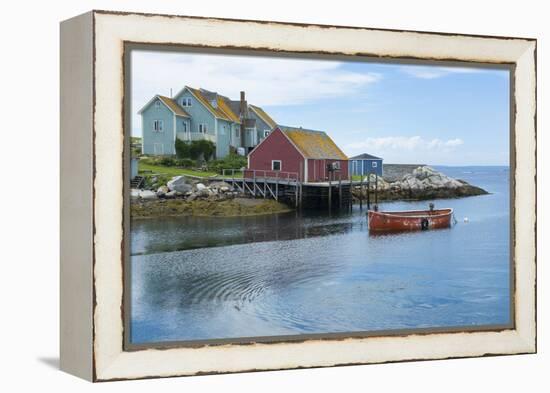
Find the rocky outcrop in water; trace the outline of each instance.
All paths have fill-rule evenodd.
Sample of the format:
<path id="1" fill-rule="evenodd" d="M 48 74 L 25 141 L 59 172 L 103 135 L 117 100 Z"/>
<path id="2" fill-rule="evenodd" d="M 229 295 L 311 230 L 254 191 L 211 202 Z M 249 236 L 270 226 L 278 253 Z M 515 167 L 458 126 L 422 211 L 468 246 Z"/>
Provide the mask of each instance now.
<path id="1" fill-rule="evenodd" d="M 488 192 L 476 186 L 474 186 L 462 180 L 452 178 L 427 166 L 420 166 L 412 171 L 412 173 L 405 174 L 400 180 L 389 182 L 380 177 L 378 179 L 378 200 L 422 200 L 444 198 L 453 198 L 480 195 L 488 194 Z M 361 187 L 354 187 L 353 192 L 354 198 L 358 199 L 362 191 L 364 201 L 366 198 L 366 186 Z M 375 175 L 370 175 L 370 179 L 367 176 L 364 181 L 370 181 L 371 197 L 374 197 L 374 191 L 376 179 Z"/>

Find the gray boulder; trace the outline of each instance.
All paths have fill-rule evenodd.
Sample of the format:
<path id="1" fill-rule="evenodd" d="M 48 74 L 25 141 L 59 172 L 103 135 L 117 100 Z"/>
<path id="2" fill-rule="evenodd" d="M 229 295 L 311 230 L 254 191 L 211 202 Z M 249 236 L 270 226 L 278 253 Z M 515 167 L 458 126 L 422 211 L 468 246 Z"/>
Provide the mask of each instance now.
<path id="1" fill-rule="evenodd" d="M 163 196 L 166 198 L 173 198 L 177 197 L 179 193 L 176 191 L 169 191 Z"/>
<path id="2" fill-rule="evenodd" d="M 139 198 L 146 200 L 155 199 L 157 199 L 157 195 L 155 192 L 148 190 L 141 190 L 139 194 Z"/>
<path id="3" fill-rule="evenodd" d="M 184 193 L 188 192 L 192 190 L 192 185 L 190 185 L 187 181 L 185 177 L 181 176 L 176 176 L 171 179 L 167 184 L 167 188 L 171 191 L 175 191 L 179 192 Z"/>
<path id="4" fill-rule="evenodd" d="M 209 184 L 209 188 L 214 189 L 219 189 L 217 190 L 225 189 L 229 189 L 232 187 L 227 182 L 221 181 L 216 181 L 218 182 L 213 182 Z"/>
<path id="5" fill-rule="evenodd" d="M 167 186 L 162 186 L 158 188 L 156 194 L 160 197 L 164 196 L 170 191 Z"/>

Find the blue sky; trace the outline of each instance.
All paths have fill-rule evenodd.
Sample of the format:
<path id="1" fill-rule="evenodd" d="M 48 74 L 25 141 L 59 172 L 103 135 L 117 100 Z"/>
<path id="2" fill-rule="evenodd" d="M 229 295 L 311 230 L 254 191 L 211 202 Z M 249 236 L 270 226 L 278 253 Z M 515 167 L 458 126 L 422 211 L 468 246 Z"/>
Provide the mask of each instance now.
<path id="1" fill-rule="evenodd" d="M 328 133 L 347 155 L 351 156 L 365 152 L 383 157 L 386 163 L 419 163 L 434 165 L 509 165 L 509 74 L 506 70 L 441 66 L 432 66 L 241 56 L 134 51 L 132 55 L 132 133 L 137 136 L 141 135 L 138 111 L 154 94 L 170 95 L 170 88 L 175 95 L 185 85 L 208 89 L 238 100 L 240 90 L 244 90 L 250 103 L 262 106 L 279 124 L 322 130 Z"/>

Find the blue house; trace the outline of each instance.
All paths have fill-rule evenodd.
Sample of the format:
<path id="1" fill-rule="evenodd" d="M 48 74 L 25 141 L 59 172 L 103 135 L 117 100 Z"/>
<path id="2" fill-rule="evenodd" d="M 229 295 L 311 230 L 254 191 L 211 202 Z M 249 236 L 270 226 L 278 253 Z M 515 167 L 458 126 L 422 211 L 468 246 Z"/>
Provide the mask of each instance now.
<path id="1" fill-rule="evenodd" d="M 172 98 L 159 95 L 154 96 L 139 112 L 142 118 L 142 153 L 149 155 L 174 155 L 176 138 L 184 141 L 205 140 L 210 140 L 216 145 L 215 158 L 223 158 L 231 152 L 243 151 L 247 153 L 263 140 L 277 125 L 273 119 L 260 107 L 246 104 L 245 92 L 241 92 L 240 100 L 232 100 L 213 91 L 186 86 Z"/>
<path id="2" fill-rule="evenodd" d="M 365 176 L 369 174 L 376 174 L 379 176 L 383 176 L 383 159 L 366 153 L 353 157 L 349 158 L 349 172 L 352 176 L 355 175 Z"/>

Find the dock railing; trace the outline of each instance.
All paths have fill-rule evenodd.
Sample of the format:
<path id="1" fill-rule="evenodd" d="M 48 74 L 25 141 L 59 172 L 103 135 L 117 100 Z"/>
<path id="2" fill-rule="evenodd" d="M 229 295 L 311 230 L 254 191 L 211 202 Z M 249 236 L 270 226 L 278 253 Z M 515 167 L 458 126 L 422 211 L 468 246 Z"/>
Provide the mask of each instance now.
<path id="1" fill-rule="evenodd" d="M 263 181 L 264 179 L 269 181 L 276 182 L 296 183 L 299 182 L 299 174 L 296 172 L 290 172 L 267 170 L 239 169 L 222 169 L 222 176 L 225 178 L 239 180 L 245 179 L 248 180 L 254 180 L 254 179 Z"/>
<path id="2" fill-rule="evenodd" d="M 283 193 L 290 189 L 296 200 L 296 205 L 298 205 L 298 199 L 301 194 L 299 189 L 301 188 L 299 174 L 295 172 L 288 172 L 268 170 L 238 169 L 224 169 L 221 174 L 225 180 L 231 183 L 232 187 L 236 188 L 243 193 L 248 193 L 256 197 L 279 199 L 280 191 Z"/>

